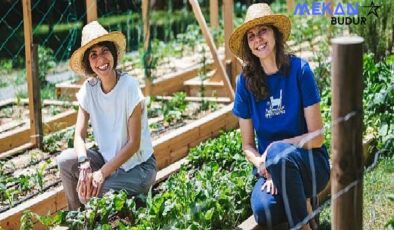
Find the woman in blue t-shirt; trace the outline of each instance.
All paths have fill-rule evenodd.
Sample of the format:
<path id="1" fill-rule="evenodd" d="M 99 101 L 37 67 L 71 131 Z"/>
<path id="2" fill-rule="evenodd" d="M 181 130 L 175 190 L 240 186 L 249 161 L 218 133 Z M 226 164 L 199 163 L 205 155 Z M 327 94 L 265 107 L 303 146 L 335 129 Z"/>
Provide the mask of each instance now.
<path id="1" fill-rule="evenodd" d="M 283 222 L 287 222 L 292 227 L 305 229 L 316 228 L 314 221 L 301 223 L 308 216 L 306 198 L 317 198 L 317 193 L 325 187 L 329 179 L 330 172 L 327 151 L 323 144 L 323 126 L 319 104 L 320 100 L 319 92 L 312 72 L 307 62 L 285 52 L 285 42 L 289 37 L 291 26 L 289 18 L 284 15 L 274 15 L 267 4 L 252 4 L 248 9 L 244 23 L 235 30 L 230 38 L 230 50 L 244 62 L 243 71 L 237 80 L 236 92 L 233 112 L 239 119 L 243 147 L 246 157 L 254 166 L 254 173 L 259 178 L 252 192 L 251 203 L 253 212 L 257 223 L 271 227 Z M 257 135 L 257 148 L 255 141 Z"/>

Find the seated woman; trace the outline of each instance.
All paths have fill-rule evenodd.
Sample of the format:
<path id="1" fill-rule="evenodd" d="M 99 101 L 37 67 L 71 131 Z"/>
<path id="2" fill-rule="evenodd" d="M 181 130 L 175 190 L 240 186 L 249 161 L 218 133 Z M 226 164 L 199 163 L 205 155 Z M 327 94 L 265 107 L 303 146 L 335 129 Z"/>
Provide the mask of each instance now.
<path id="1" fill-rule="evenodd" d="M 289 227 L 299 226 L 305 229 L 311 229 L 308 224 L 300 224 L 307 216 L 307 198 L 316 196 L 326 185 L 329 179 L 330 173 L 327 151 L 323 144 L 322 121 L 319 102 L 320 98 L 314 75 L 307 62 L 293 55 L 286 54 L 285 43 L 289 36 L 291 28 L 290 19 L 284 15 L 273 14 L 270 8 L 267 4 L 260 3 L 252 5 L 248 8 L 244 23 L 237 28 L 231 36 L 229 46 L 233 53 L 243 61 L 243 71 L 237 80 L 236 91 L 233 113 L 239 118 L 243 149 L 247 159 L 254 167 L 254 173 L 259 178 L 252 192 L 251 203 L 255 219 L 261 225 L 265 225 L 269 228 L 283 222 L 288 222 Z M 257 148 L 255 141 L 257 135 Z"/>
<path id="2" fill-rule="evenodd" d="M 115 69 L 125 51 L 126 41 L 124 35 L 120 32 L 114 32 L 108 33 L 98 22 L 94 21 L 84 26 L 82 33 L 82 46 L 72 54 L 70 61 L 70 67 L 77 74 L 88 77 L 77 94 L 79 105 L 75 131 L 74 148 L 63 151 L 57 158 L 57 162 L 68 203 L 69 210 L 77 209 L 93 196 L 101 196 L 111 189 L 116 191 L 124 190 L 130 195 L 134 195 L 147 193 L 156 178 L 156 162 L 153 152 L 153 148 L 148 127 L 147 111 L 143 95 L 139 87 L 139 82 L 126 74 Z M 89 119 L 93 130 L 94 135 L 99 150 L 85 149 L 85 141 Z"/>

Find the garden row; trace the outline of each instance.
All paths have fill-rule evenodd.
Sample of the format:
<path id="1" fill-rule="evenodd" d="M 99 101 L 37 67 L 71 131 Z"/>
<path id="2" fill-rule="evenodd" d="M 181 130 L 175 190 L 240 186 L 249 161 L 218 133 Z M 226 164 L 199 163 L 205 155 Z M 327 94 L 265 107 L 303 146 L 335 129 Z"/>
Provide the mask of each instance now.
<path id="1" fill-rule="evenodd" d="M 147 197 L 140 197 L 136 199 L 144 199 L 145 206 L 137 208 L 138 204 L 134 198 L 128 199 L 125 193 L 109 193 L 100 199 L 94 198 L 87 204 L 84 211 L 61 211 L 52 216 L 44 216 L 38 217 L 46 227 L 50 227 L 61 224 L 82 229 L 111 229 L 115 228 L 124 229 L 145 229 L 149 228 L 156 229 L 176 228 L 181 229 L 233 229 L 251 214 L 249 200 L 254 178 L 251 173 L 251 166 L 243 156 L 239 131 L 234 131 L 223 134 L 215 139 L 210 140 L 191 150 L 185 163 L 181 165 L 178 172 L 172 175 L 164 182 L 157 183 Z M 23 218 L 22 226 L 28 221 L 33 221 L 28 218 Z"/>

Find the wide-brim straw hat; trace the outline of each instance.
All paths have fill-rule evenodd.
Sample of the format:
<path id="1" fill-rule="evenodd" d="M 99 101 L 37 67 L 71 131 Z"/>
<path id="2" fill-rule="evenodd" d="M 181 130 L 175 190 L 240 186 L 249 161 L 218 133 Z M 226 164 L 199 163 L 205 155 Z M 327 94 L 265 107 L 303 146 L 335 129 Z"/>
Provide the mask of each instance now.
<path id="1" fill-rule="evenodd" d="M 122 33 L 117 31 L 109 33 L 107 30 L 96 21 L 92 21 L 83 27 L 82 34 L 81 43 L 81 47 L 74 51 L 70 59 L 70 67 L 73 71 L 82 76 L 89 77 L 87 73 L 83 64 L 83 57 L 85 52 L 91 47 L 101 42 L 105 41 L 109 41 L 114 43 L 116 47 L 117 51 L 117 57 L 118 63 L 122 57 L 125 52 L 126 45 L 126 41 L 125 37 Z"/>
<path id="2" fill-rule="evenodd" d="M 238 27 L 234 30 L 230 37 L 229 42 L 229 48 L 235 55 L 243 60 L 244 58 L 243 43 L 243 39 L 247 31 L 258 25 L 271 25 L 276 27 L 283 35 L 284 41 L 288 39 L 291 29 L 291 24 L 290 19 L 286 15 L 274 14 L 273 13 L 269 5 L 264 3 L 259 3 L 249 6 L 247 11 L 244 22 Z"/>

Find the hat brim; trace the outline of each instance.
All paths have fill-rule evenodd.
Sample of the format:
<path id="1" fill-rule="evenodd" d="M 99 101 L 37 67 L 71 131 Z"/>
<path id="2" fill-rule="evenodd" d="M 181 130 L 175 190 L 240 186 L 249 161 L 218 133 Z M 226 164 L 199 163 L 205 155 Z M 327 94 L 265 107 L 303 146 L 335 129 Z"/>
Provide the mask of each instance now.
<path id="1" fill-rule="evenodd" d="M 69 64 L 71 69 L 78 74 L 85 77 L 89 77 L 89 76 L 86 72 L 83 63 L 83 57 L 85 52 L 91 47 L 101 42 L 105 41 L 109 41 L 114 43 L 116 47 L 117 51 L 118 62 L 120 61 L 122 57 L 125 52 L 126 44 L 126 40 L 124 35 L 120 32 L 116 31 L 117 32 L 111 32 L 107 34 L 103 35 L 91 40 L 91 41 L 86 44 L 75 50 L 70 59 L 70 60 Z"/>
<path id="2" fill-rule="evenodd" d="M 244 23 L 240 26 L 234 30 L 230 37 L 229 42 L 229 47 L 232 52 L 240 59 L 244 60 L 244 56 L 242 44 L 242 41 L 247 31 L 258 25 L 266 25 L 268 24 L 276 27 L 283 35 L 284 41 L 286 41 L 289 37 L 291 29 L 291 24 L 290 20 L 287 16 L 283 15 L 267 15 L 262 17 L 256 18 Z"/>

